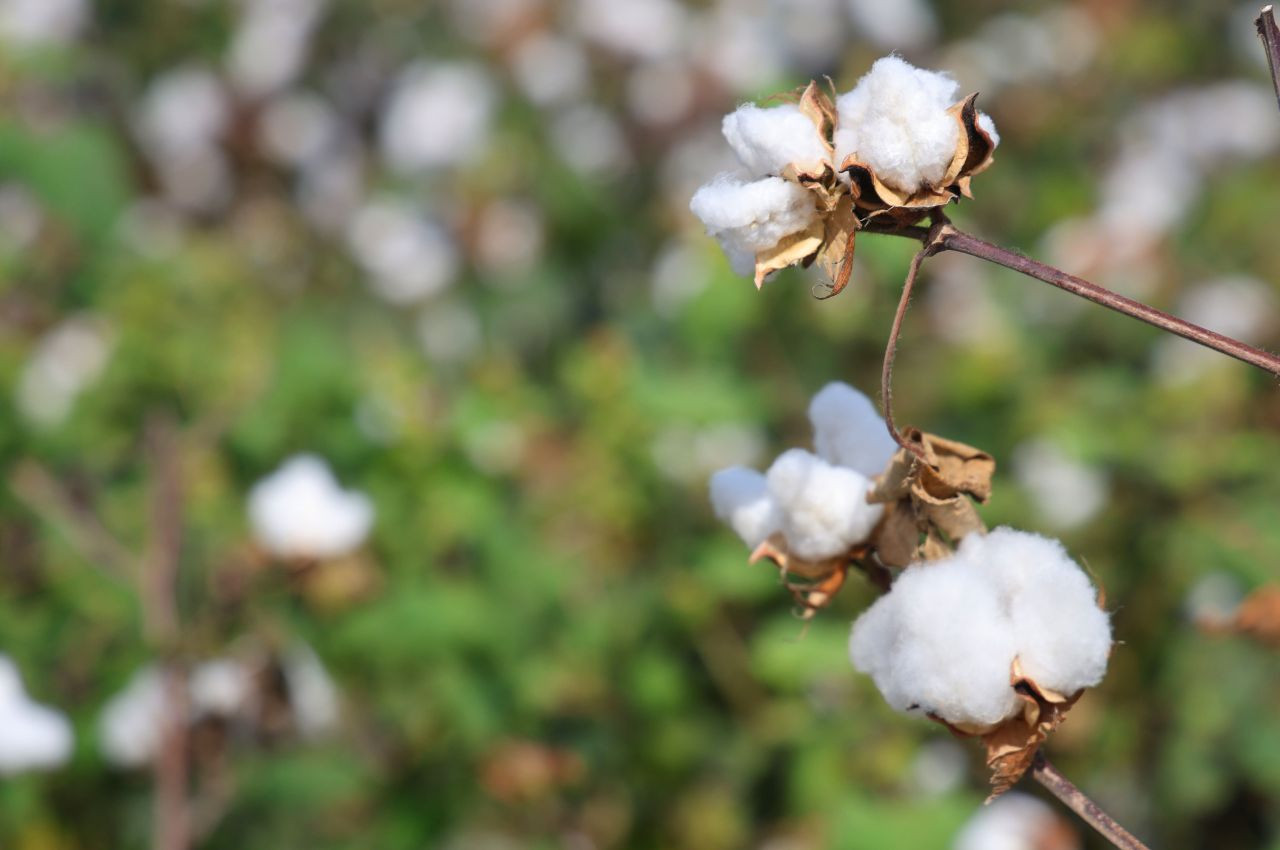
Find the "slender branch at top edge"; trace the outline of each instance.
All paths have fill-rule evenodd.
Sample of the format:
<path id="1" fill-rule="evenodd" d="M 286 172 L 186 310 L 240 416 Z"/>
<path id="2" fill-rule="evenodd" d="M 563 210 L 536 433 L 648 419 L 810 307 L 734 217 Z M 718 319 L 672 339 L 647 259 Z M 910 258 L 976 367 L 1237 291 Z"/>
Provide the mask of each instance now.
<path id="1" fill-rule="evenodd" d="M 1262 369 L 1280 377 L 1280 357 L 1237 340 L 1199 326 L 1012 251 L 950 227 L 932 237 L 932 232 L 919 227 L 894 228 L 876 228 L 873 232 L 920 240 L 935 253 L 948 250 L 966 254 L 997 264 L 1057 287 L 1078 296 Z"/>
<path id="2" fill-rule="evenodd" d="M 1037 751 L 1030 775 L 1116 847 L 1122 850 L 1150 850 L 1147 846 L 1120 825 L 1051 764 L 1041 751 Z"/>
<path id="3" fill-rule="evenodd" d="M 1258 33 L 1263 42 L 1274 89 L 1276 93 L 1278 104 L 1280 104 L 1280 31 L 1275 20 L 1272 6 L 1268 5 L 1262 8 L 1259 16 L 1255 21 Z"/>

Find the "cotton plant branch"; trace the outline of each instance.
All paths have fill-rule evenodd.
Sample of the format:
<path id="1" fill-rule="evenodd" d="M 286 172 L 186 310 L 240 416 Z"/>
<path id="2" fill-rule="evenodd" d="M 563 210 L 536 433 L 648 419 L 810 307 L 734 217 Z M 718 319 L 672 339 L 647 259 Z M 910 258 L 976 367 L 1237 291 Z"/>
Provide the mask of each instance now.
<path id="1" fill-rule="evenodd" d="M 183 534 L 183 494 L 177 428 L 170 418 L 161 414 L 152 414 L 146 423 L 144 445 L 150 477 L 150 537 L 138 578 L 146 638 L 159 655 L 164 698 L 161 741 L 154 760 L 155 789 L 152 842 L 154 850 L 188 850 L 192 843 L 187 730 L 188 703 L 187 672 L 179 651 L 180 631 L 178 584 Z"/>
<path id="2" fill-rule="evenodd" d="M 1116 847 L 1122 850 L 1149 850 L 1146 845 L 1126 830 L 1068 779 L 1039 751 L 1036 755 L 1031 772 L 1032 777 Z"/>
<path id="3" fill-rule="evenodd" d="M 1263 42 L 1274 89 L 1277 95 L 1278 104 L 1280 104 L 1280 29 L 1277 25 L 1272 6 L 1268 5 L 1263 7 L 1255 23 L 1259 35 Z"/>

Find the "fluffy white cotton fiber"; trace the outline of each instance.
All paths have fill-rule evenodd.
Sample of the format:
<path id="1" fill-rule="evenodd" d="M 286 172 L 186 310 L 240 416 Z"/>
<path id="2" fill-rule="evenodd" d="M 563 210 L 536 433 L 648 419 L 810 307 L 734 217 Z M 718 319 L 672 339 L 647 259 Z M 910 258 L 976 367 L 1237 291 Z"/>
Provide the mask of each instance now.
<path id="1" fill-rule="evenodd" d="M 872 168 L 880 179 L 891 187 L 910 194 L 926 183 L 935 184 L 941 180 L 956 151 L 960 130 L 958 123 L 946 110 L 956 102 L 958 84 L 947 75 L 915 68 L 895 55 L 878 59 L 854 89 L 837 99 L 838 119 L 835 141 L 837 164 L 850 155 Z"/>
<path id="2" fill-rule="evenodd" d="M 826 461 L 853 469 L 871 478 L 882 473 L 898 447 L 869 397 L 841 381 L 827 384 L 812 400 L 807 413 L 813 427 L 816 453 Z"/>
<path id="3" fill-rule="evenodd" d="M 791 449 L 777 458 L 767 473 L 768 490 L 780 512 L 781 528 L 790 552 L 802 558 L 816 560 L 840 554 L 868 536 L 883 513 L 883 506 L 869 504 L 866 497 L 871 485 L 869 480 L 855 470 L 833 465 L 802 449 Z"/>
<path id="4" fill-rule="evenodd" d="M 735 531 L 748 547 L 754 548 L 779 529 L 780 518 L 776 507 L 768 491 L 765 476 L 754 470 L 736 466 L 717 471 L 710 480 L 711 501 L 717 517 L 728 524 Z"/>
<path id="5" fill-rule="evenodd" d="M 805 116 L 795 104 L 787 104 L 766 108 L 745 104 L 724 118 L 722 124 L 722 133 L 739 159 L 753 176 L 779 175 L 787 165 L 794 163 L 803 168 L 816 171 L 829 162 L 830 156 L 812 120 Z"/>
<path id="6" fill-rule="evenodd" d="M 850 655 L 856 669 L 869 673 L 888 702 L 898 710 L 932 713 L 952 723 L 986 726 L 1011 716 L 1019 707 L 1009 677 L 1016 657 L 1024 674 L 1040 686 L 1067 694 L 1098 683 L 1104 674 L 1111 643 L 1110 618 L 1097 607 L 1096 594 L 1087 577 L 1056 541 L 1002 527 L 984 536 L 971 534 L 953 557 L 907 568 L 890 591 L 857 620 L 850 639 Z"/>
<path id="7" fill-rule="evenodd" d="M 807 228 L 817 216 L 813 195 L 798 185 L 774 176 L 748 182 L 732 174 L 724 174 L 698 189 L 691 201 L 690 209 L 706 226 L 708 233 L 719 240 L 727 253 L 752 255 L 773 247 L 784 237 Z"/>
<path id="8" fill-rule="evenodd" d="M 1099 683 L 1104 676 L 1111 644 L 1109 617 L 1097 604 L 1097 593 L 1086 574 L 1069 556 L 1060 542 L 1037 535 L 1002 527 L 986 535 L 969 535 L 956 553 L 962 559 L 981 565 L 993 578 L 1013 625 L 1022 672 L 1042 686 L 1067 694 Z"/>

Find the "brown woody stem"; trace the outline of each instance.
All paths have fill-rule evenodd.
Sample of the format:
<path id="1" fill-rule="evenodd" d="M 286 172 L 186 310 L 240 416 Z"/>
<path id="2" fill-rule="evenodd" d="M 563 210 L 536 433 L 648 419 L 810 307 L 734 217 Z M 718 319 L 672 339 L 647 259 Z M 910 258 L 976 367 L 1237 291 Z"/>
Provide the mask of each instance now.
<path id="1" fill-rule="evenodd" d="M 949 227 L 940 233 L 917 227 L 876 229 L 876 232 L 921 240 L 932 254 L 948 250 L 970 255 L 1005 267 L 1057 287 L 1078 296 L 1262 369 L 1280 377 L 1280 357 L 1237 340 L 1196 325 L 1020 254 Z"/>
<path id="2" fill-rule="evenodd" d="M 1077 814 L 1113 845 L 1122 850 L 1149 850 L 1147 846 L 1121 826 L 1050 763 L 1041 751 L 1037 751 L 1031 771 L 1032 777 Z"/>
<path id="3" fill-rule="evenodd" d="M 1280 103 L 1280 31 L 1275 20 L 1272 5 L 1264 6 L 1255 22 L 1259 36 L 1263 42 L 1275 92 L 1276 91 L 1278 103 Z"/>

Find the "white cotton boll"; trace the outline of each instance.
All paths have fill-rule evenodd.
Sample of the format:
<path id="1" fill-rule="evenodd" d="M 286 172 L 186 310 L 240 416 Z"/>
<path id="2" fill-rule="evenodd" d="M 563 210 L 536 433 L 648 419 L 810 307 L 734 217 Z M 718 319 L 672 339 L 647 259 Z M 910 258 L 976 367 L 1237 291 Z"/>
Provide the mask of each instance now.
<path id="1" fill-rule="evenodd" d="M 257 129 L 258 145 L 269 158 L 281 165 L 299 167 L 320 157 L 326 147 L 339 132 L 340 124 L 332 107 L 321 97 L 307 93 L 296 92 L 274 98 L 264 107 Z"/>
<path id="2" fill-rule="evenodd" d="M 850 657 L 857 670 L 870 674 L 887 702 L 897 710 L 934 714 L 952 723 L 985 725 L 997 723 L 1018 711 L 1018 698 L 1010 683 L 1010 670 L 1016 651 L 1013 633 L 993 586 L 974 565 L 955 557 L 909 568 L 897 579 L 890 592 L 882 597 L 855 622 L 850 641 Z"/>
<path id="3" fill-rule="evenodd" d="M 32 701 L 25 691 L 18 668 L 10 658 L 0 654 L 0 774 L 9 775 L 35 770 L 47 770 L 60 766 L 70 758 L 73 742 L 73 735 L 70 723 L 62 713 Z"/>
<path id="4" fill-rule="evenodd" d="M 369 283 L 379 296 L 395 305 L 412 304 L 439 293 L 451 285 L 456 277 L 459 262 L 454 244 L 440 226 L 409 205 L 392 200 L 374 200 L 362 207 L 349 222 L 347 240 L 354 258 L 370 276 Z"/>
<path id="5" fill-rule="evenodd" d="M 838 122 L 835 140 L 837 166 L 850 154 L 873 169 L 878 177 L 889 186 L 909 194 L 928 184 L 936 184 L 942 179 L 955 154 L 959 137 L 959 124 L 946 110 L 955 103 L 959 84 L 944 74 L 915 68 L 896 56 L 880 58 L 853 89 L 837 98 Z"/>
<path id="6" fill-rule="evenodd" d="M 1022 673 L 1039 685 L 1066 694 L 1098 684 L 1104 676 L 1112 643 L 1109 615 L 1097 606 L 1097 592 L 1083 570 L 1071 559 L 1060 542 L 1030 533 L 1007 528 L 998 528 L 985 535 L 975 534 L 965 537 L 956 556 L 968 561 L 988 575 L 1012 624 Z"/>
<path id="7" fill-rule="evenodd" d="M 74 39 L 84 27 L 89 17 L 89 8 L 84 0 L 0 0 L 0 38 L 14 45 L 33 47 L 64 44 Z"/>
<path id="8" fill-rule="evenodd" d="M 382 153 L 393 170 L 407 175 L 421 170 L 457 166 L 471 160 L 482 151 L 489 137 L 492 116 L 498 97 L 489 75 L 481 66 L 467 63 L 416 63 L 402 72 L 393 87 L 382 115 L 379 138 Z"/>
<path id="9" fill-rule="evenodd" d="M 808 415 L 814 431 L 816 453 L 828 462 L 856 470 L 869 478 L 882 474 L 898 447 L 869 397 L 841 381 L 828 384 L 814 396 L 809 406 Z"/>
<path id="10" fill-rule="evenodd" d="M 578 0 L 573 21 L 583 36 L 612 51 L 636 58 L 653 59 L 672 55 L 678 50 L 688 29 L 688 14 L 683 6 L 673 0 Z"/>
<path id="11" fill-rule="evenodd" d="M 16 388 L 15 399 L 19 412 L 33 424 L 52 428 L 62 423 L 70 414 L 78 397 L 105 370 L 111 351 L 113 337 L 105 324 L 91 317 L 81 316 L 67 319 L 49 331 L 40 339 L 20 375 Z"/>
<path id="12" fill-rule="evenodd" d="M 937 20 L 927 0 L 896 0 L 887 3 L 882 0 L 846 0 L 847 9 L 856 33 L 883 48 L 896 49 L 918 48 L 929 44 L 937 35 Z"/>
<path id="13" fill-rule="evenodd" d="M 188 685 L 192 712 L 198 715 L 211 715 L 223 717 L 234 716 L 246 708 L 252 698 L 253 684 L 253 674 L 242 662 L 229 658 L 219 658 L 200 663 L 191 670 Z"/>
<path id="14" fill-rule="evenodd" d="M 781 518 L 780 526 L 790 553 L 804 559 L 817 560 L 841 554 L 851 546 L 866 539 L 882 515 L 884 506 L 866 502 L 871 481 L 852 469 L 832 465 L 815 455 L 801 449 L 791 449 L 777 458 L 767 472 L 768 491 L 779 510 Z"/>
<path id="15" fill-rule="evenodd" d="M 590 64 L 585 52 L 577 42 L 564 37 L 544 32 L 529 37 L 520 42 L 511 55 L 511 68 L 515 81 L 526 97 L 538 105 L 545 106 L 569 102 L 581 97 L 587 87 L 590 74 Z"/>
<path id="16" fill-rule="evenodd" d="M 805 170 L 816 170 L 829 161 L 829 154 L 812 121 L 794 103 L 765 108 L 746 103 L 724 118 L 722 124 L 723 134 L 738 158 L 753 176 L 779 175 L 788 164 L 796 164 Z"/>
<path id="17" fill-rule="evenodd" d="M 550 136 L 562 160 L 579 174 L 590 177 L 598 177 L 621 171 L 630 163 L 630 153 L 625 132 L 609 111 L 589 103 L 580 103 L 557 114 L 550 126 Z"/>
<path id="18" fill-rule="evenodd" d="M 710 479 L 710 492 L 713 508 L 717 517 L 728 524 L 749 548 L 754 548 L 779 529 L 780 521 L 776 505 L 769 493 L 765 476 L 756 471 L 742 467 L 731 467 L 717 472 Z"/>
<path id="19" fill-rule="evenodd" d="M 748 182 L 726 173 L 700 188 L 690 201 L 690 209 L 706 226 L 708 233 L 718 239 L 727 255 L 750 256 L 773 247 L 784 237 L 805 229 L 813 222 L 817 215 L 812 194 L 799 186 L 776 176 Z"/>
<path id="20" fill-rule="evenodd" d="M 1088 522 L 1105 506 L 1108 498 L 1108 479 L 1104 473 L 1071 457 L 1050 440 L 1038 439 L 1023 443 L 1016 448 L 1012 455 L 1014 476 L 1022 488 L 1030 495 L 1032 505 L 1044 523 L 1060 529 L 1076 528 Z"/>
<path id="21" fill-rule="evenodd" d="M 955 837 L 951 850 L 1078 850 L 1081 846 L 1078 834 L 1056 814 L 1049 805 L 1029 795 L 1015 791 L 1004 794 L 987 806 L 979 808 Z"/>
<path id="22" fill-rule="evenodd" d="M 139 138 L 152 156 L 164 158 L 205 150 L 216 143 L 229 120 L 230 108 L 222 83 L 216 74 L 204 67 L 183 67 L 164 72 L 150 82 L 142 97 L 134 124 Z"/>
<path id="23" fill-rule="evenodd" d="M 254 485 L 249 495 L 248 510 L 254 533 L 263 547 L 276 556 L 327 558 L 347 554 L 361 545 L 372 527 L 374 516 L 373 505 L 365 494 L 341 489 L 324 460 L 313 455 L 297 455 L 285 462 L 278 470 Z"/>
<path id="24" fill-rule="evenodd" d="M 287 687 L 289 700 L 299 732 L 307 738 L 325 734 L 336 726 L 340 717 L 339 695 L 335 684 L 318 656 L 311 647 L 305 644 L 296 644 L 284 657 L 282 667 Z"/>
<path id="25" fill-rule="evenodd" d="M 232 39 L 226 63 L 229 77 L 239 90 L 252 97 L 263 96 L 285 86 L 298 76 L 306 62 L 312 32 L 323 10 L 323 3 L 318 0 L 247 0 L 243 4 L 243 13 Z"/>
<path id="26" fill-rule="evenodd" d="M 163 683 L 159 670 L 149 664 L 135 672 L 124 689 L 107 701 L 99 720 L 99 743 L 103 754 L 110 763 L 122 767 L 138 767 L 151 760 L 159 744 L 164 714 L 164 694 Z"/>

